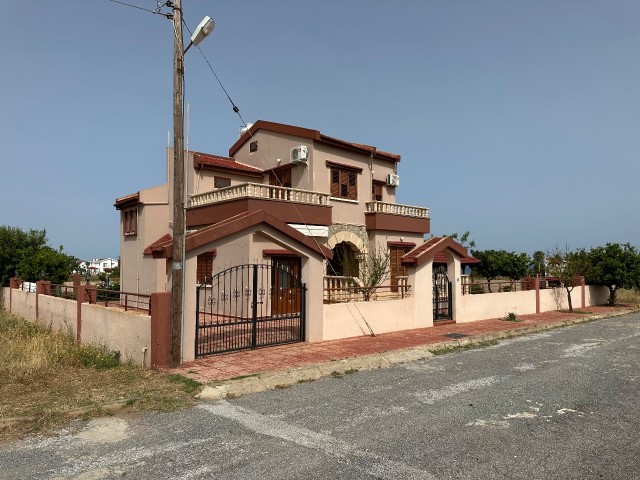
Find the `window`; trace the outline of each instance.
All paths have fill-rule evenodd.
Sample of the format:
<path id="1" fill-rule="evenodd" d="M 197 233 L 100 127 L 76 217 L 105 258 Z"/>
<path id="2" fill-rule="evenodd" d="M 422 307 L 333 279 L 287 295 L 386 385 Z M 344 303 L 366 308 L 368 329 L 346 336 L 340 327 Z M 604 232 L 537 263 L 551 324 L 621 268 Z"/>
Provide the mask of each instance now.
<path id="1" fill-rule="evenodd" d="M 210 283 L 212 281 L 213 273 L 213 260 L 215 256 L 215 252 L 208 252 L 197 256 L 197 283 L 202 284 Z"/>
<path id="2" fill-rule="evenodd" d="M 124 236 L 137 235 L 137 208 L 133 208 L 131 209 L 125 210 L 122 212 L 123 232 Z"/>
<path id="3" fill-rule="evenodd" d="M 403 256 L 414 248 L 416 244 L 406 244 L 402 245 L 389 245 L 390 255 L 390 275 L 391 291 L 396 292 L 398 291 L 398 277 L 402 277 L 407 276 L 407 272 L 408 270 L 406 266 L 402 265 L 401 261 Z"/>
<path id="4" fill-rule="evenodd" d="M 223 188 L 228 187 L 232 184 L 230 178 L 214 176 L 214 188 Z"/>
<path id="5" fill-rule="evenodd" d="M 258 142 L 256 141 L 252 141 L 250 144 L 250 152 L 252 153 L 257 151 L 258 149 Z"/>
<path id="6" fill-rule="evenodd" d="M 333 167 L 330 169 L 331 191 L 331 196 L 339 198 L 351 199 L 352 200 L 357 200 L 357 172 L 339 168 Z"/>
<path id="7" fill-rule="evenodd" d="M 292 187 L 292 166 L 288 166 L 277 170 L 271 170 L 269 173 L 269 179 L 270 185 L 279 186 L 290 188 Z"/>
<path id="8" fill-rule="evenodd" d="M 373 180 L 372 185 L 372 200 L 375 201 L 383 201 L 383 190 L 385 183 L 379 181 Z"/>

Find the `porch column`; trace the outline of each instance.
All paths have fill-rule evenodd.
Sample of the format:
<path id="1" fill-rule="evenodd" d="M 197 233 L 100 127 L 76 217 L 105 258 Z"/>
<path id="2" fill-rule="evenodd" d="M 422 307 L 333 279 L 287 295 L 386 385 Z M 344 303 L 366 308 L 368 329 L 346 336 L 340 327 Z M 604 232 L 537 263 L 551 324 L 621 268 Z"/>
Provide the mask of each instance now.
<path id="1" fill-rule="evenodd" d="M 307 289 L 306 293 L 305 338 L 307 342 L 316 342 L 324 339 L 324 313 L 323 309 L 324 281 L 324 269 L 323 260 L 316 258 L 308 257 L 302 259 L 301 271 L 302 280 L 306 285 Z"/>
<path id="2" fill-rule="evenodd" d="M 413 284 L 412 286 L 415 299 L 415 315 L 416 325 L 420 328 L 433 326 L 433 259 L 419 266 L 415 267 L 415 273 L 410 273 L 410 280 Z"/>
<path id="3" fill-rule="evenodd" d="M 462 306 L 461 267 L 460 258 L 452 252 L 447 250 L 445 252 L 445 256 L 447 260 L 447 275 L 451 283 L 452 307 L 451 318 L 457 322 L 463 321 L 462 314 Z"/>

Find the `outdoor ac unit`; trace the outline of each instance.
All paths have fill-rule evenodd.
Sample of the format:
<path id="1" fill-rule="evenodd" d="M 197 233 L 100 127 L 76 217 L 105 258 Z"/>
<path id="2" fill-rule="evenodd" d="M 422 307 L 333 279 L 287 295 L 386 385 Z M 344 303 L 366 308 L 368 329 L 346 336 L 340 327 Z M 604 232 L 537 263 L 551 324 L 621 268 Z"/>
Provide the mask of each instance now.
<path id="1" fill-rule="evenodd" d="M 301 145 L 290 149 L 290 162 L 299 165 L 301 164 L 304 165 L 308 165 L 308 146 Z"/>
<path id="2" fill-rule="evenodd" d="M 398 187 L 400 183 L 400 179 L 399 175 L 395 174 L 388 174 L 387 177 L 387 185 L 391 186 Z"/>

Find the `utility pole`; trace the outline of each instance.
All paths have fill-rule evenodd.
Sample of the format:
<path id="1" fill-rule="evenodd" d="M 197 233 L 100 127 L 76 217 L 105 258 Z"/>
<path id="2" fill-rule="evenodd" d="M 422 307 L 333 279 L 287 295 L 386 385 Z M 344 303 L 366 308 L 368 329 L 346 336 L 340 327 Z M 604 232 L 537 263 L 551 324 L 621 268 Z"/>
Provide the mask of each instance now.
<path id="1" fill-rule="evenodd" d="M 173 0 L 174 54 L 173 89 L 173 118 L 174 140 L 173 191 L 173 244 L 171 278 L 171 310 L 170 327 L 171 331 L 170 366 L 175 367 L 179 366 L 181 359 L 183 277 L 184 261 L 183 254 L 185 225 L 184 218 L 184 144 L 183 92 L 184 60 L 181 0 Z"/>

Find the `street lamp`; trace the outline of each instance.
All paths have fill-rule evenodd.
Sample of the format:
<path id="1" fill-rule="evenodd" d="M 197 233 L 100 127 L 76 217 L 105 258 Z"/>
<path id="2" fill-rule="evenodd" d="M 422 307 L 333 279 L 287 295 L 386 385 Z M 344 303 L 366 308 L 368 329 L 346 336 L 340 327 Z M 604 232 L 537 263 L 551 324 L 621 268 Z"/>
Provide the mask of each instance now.
<path id="1" fill-rule="evenodd" d="M 181 4 L 183 0 L 174 0 L 173 5 L 174 43 L 173 100 L 174 154 L 173 183 L 173 224 L 172 228 L 173 242 L 172 263 L 170 331 L 171 335 L 170 358 L 170 367 L 179 367 L 181 358 L 182 320 L 183 309 L 184 261 L 185 212 L 184 207 L 184 118 L 183 114 L 184 92 L 183 88 L 184 68 L 184 54 L 192 44 L 198 45 L 215 28 L 215 23 L 211 18 L 207 17 L 199 24 L 191 38 L 191 42 L 187 48 L 183 50 L 182 9 Z"/>
<path id="2" fill-rule="evenodd" d="M 194 45 L 198 46 L 200 42 L 210 34 L 214 30 L 215 26 L 215 21 L 208 16 L 206 16 L 200 23 L 195 30 L 190 39 L 190 43 L 186 48 L 183 53 L 187 54 L 186 53 L 191 46 Z"/>

